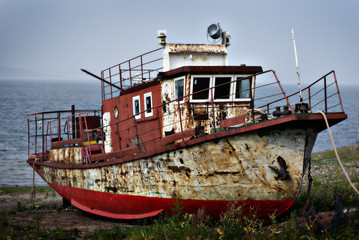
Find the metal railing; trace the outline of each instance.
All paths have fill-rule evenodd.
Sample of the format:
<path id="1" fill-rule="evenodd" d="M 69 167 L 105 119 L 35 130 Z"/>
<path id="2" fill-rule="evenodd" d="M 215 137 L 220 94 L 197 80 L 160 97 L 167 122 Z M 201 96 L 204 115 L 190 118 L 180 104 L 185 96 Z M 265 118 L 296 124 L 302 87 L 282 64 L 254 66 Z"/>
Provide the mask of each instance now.
<path id="1" fill-rule="evenodd" d="M 342 103 L 339 89 L 335 73 L 335 71 L 331 71 L 314 82 L 307 87 L 302 89 L 303 101 L 308 103 L 309 108 L 313 111 L 323 111 L 324 113 L 328 113 L 328 110 L 332 109 L 337 108 L 337 112 L 344 112 L 343 104 Z M 268 114 L 272 108 L 273 104 L 277 104 L 285 99 L 284 97 L 260 106 L 266 108 Z M 296 97 L 298 102 L 299 91 L 292 94 L 287 95 L 287 100 L 292 99 Z M 335 99 L 335 95 L 337 98 Z"/>
<path id="2" fill-rule="evenodd" d="M 112 151 L 107 151 L 107 159 L 118 158 L 132 153 L 140 153 L 159 148 L 172 143 L 184 141 L 188 139 L 222 131 L 222 120 L 219 113 L 224 107 L 231 108 L 236 108 L 240 107 L 248 110 L 243 116 L 232 116 L 224 126 L 229 127 L 239 127 L 242 123 L 246 125 L 260 121 L 256 118 L 255 108 L 263 108 L 264 114 L 269 116 L 272 108 L 285 105 L 293 111 L 290 99 L 299 100 L 299 91 L 287 96 L 284 91 L 274 71 L 270 70 L 249 76 L 252 80 L 250 92 L 250 100 L 246 102 L 236 101 L 219 101 L 214 98 L 215 88 L 220 88 L 229 83 L 231 87 L 235 82 L 243 80 L 241 78 L 187 95 L 164 103 L 150 109 L 146 109 L 137 114 L 102 127 L 92 129 L 88 126 L 86 117 L 90 113 L 82 113 L 61 117 L 62 112 L 54 112 L 40 113 L 29 115 L 35 117 L 28 123 L 35 122 L 35 134 L 31 135 L 29 126 L 29 155 L 30 151 L 30 145 L 36 145 L 33 149 L 35 153 L 46 153 L 48 149 L 48 141 L 52 142 L 51 147 L 62 147 L 82 143 L 86 141 L 97 140 L 97 144 L 101 144 L 106 150 L 106 139 L 109 140 L 109 136 L 104 136 L 106 131 L 111 127 L 111 146 L 118 146 Z M 344 112 L 336 79 L 335 72 L 333 70 L 302 90 L 304 101 L 308 101 L 308 105 L 311 109 L 322 107 L 326 113 L 337 107 L 339 111 Z M 188 122 L 194 122 L 195 118 L 193 108 L 206 108 L 206 119 L 201 121 L 201 128 L 211 129 L 205 133 L 193 124 L 189 127 Z M 209 91 L 209 100 L 194 103 L 189 100 L 192 96 L 204 91 Z M 256 85 L 257 78 L 268 73 L 273 80 Z M 99 155 L 89 156 L 89 163 L 103 160 L 105 156 Z M 73 120 L 77 118 L 84 120 L 84 126 L 74 128 Z M 41 128 L 41 133 L 37 132 L 37 123 L 40 118 L 43 126 L 48 125 L 48 132 Z M 154 116 L 144 118 L 145 112 L 151 110 Z M 168 135 L 164 134 L 165 130 L 171 128 L 177 129 Z M 169 121 L 163 122 L 164 115 L 172 116 Z M 48 113 L 55 114 L 55 117 L 48 117 Z M 150 122 L 150 128 L 144 126 Z M 72 111 L 62 111 L 67 114 Z M 230 91 L 231 95 L 236 94 Z M 275 85 L 277 90 L 273 90 Z M 140 118 L 135 118 L 139 114 Z M 227 99 L 226 95 L 222 97 Z"/>
<path id="3" fill-rule="evenodd" d="M 73 115 L 55 119 L 48 122 L 47 125 L 47 134 L 51 142 L 51 148 L 55 148 L 67 146 L 74 146 L 80 143 L 89 142 L 93 140 L 97 140 L 98 138 L 102 138 L 102 132 L 98 132 L 94 130 L 89 130 L 89 122 L 91 115 L 97 117 L 99 121 L 96 125 L 100 125 L 100 116 L 98 116 L 96 111 L 94 112 L 83 112 Z M 46 140 L 45 145 L 46 149 L 48 149 L 48 143 Z"/>
<path id="4" fill-rule="evenodd" d="M 162 47 L 143 54 L 106 69 L 101 72 L 101 77 L 112 84 L 118 86 L 118 88 L 114 88 L 114 87 L 102 81 L 102 100 L 108 99 L 114 96 L 118 96 L 121 90 L 129 88 L 135 86 L 133 85 L 153 80 L 157 75 L 157 74 L 162 68 L 162 64 L 161 60 L 164 58 L 160 55 Z"/>
<path id="5" fill-rule="evenodd" d="M 91 115 L 100 116 L 100 111 L 94 110 L 75 110 L 73 105 L 72 110 L 54 111 L 42 112 L 30 114 L 27 115 L 28 127 L 28 155 L 37 158 L 44 159 L 47 153 L 51 147 L 51 142 L 56 142 L 68 140 L 73 140 L 77 138 L 76 117 L 82 115 Z M 57 124 L 56 128 L 52 126 L 55 122 Z"/>

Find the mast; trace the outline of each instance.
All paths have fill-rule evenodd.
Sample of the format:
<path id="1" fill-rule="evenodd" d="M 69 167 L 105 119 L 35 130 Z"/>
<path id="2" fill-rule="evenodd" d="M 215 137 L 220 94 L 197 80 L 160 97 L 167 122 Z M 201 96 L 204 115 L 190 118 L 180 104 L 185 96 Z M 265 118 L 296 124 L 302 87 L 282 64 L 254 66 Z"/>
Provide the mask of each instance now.
<path id="1" fill-rule="evenodd" d="M 296 47 L 295 37 L 294 33 L 294 29 L 292 27 L 292 33 L 294 48 L 295 57 L 296 63 L 297 73 L 298 79 L 298 83 L 300 95 L 300 103 L 304 103 L 303 102 L 301 87 L 300 77 L 299 70 L 298 61 Z"/>

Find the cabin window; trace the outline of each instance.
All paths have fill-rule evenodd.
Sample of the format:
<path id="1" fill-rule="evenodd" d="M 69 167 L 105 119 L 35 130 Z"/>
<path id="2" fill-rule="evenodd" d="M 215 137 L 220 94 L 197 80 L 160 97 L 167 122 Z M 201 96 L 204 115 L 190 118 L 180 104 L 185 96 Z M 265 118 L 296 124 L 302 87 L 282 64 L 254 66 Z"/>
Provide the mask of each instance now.
<path id="1" fill-rule="evenodd" d="M 238 99 L 249 99 L 250 97 L 250 79 L 251 78 L 240 79 L 242 78 L 243 77 L 237 77 L 236 85 L 235 90 L 235 98 Z"/>
<path id="2" fill-rule="evenodd" d="M 231 93 L 230 93 L 232 77 L 230 76 L 218 76 L 220 77 L 215 77 L 214 86 L 214 99 L 217 100 L 229 100 L 231 97 Z"/>
<path id="3" fill-rule="evenodd" d="M 251 93 L 250 95 L 251 88 L 252 78 L 247 75 L 231 75 L 197 75 L 191 77 L 191 93 L 193 94 L 190 99 L 191 102 L 199 102 L 210 101 L 212 97 L 209 87 L 213 92 L 213 97 L 214 101 L 218 102 L 223 101 L 251 101 Z"/>
<path id="4" fill-rule="evenodd" d="M 152 92 L 150 92 L 145 94 L 144 95 L 144 99 L 145 103 L 144 101 L 145 111 L 145 117 L 148 117 L 153 116 L 152 101 Z"/>
<path id="5" fill-rule="evenodd" d="M 175 99 L 181 99 L 178 101 L 183 102 L 184 102 L 184 98 L 182 98 L 184 95 L 184 82 L 185 82 L 183 77 L 181 78 L 179 78 L 174 80 L 175 86 Z"/>
<path id="6" fill-rule="evenodd" d="M 190 92 L 195 93 L 191 97 L 192 100 L 209 100 L 209 89 L 211 80 L 210 76 L 194 76 L 192 79 L 192 91 Z"/>
<path id="7" fill-rule="evenodd" d="M 137 119 L 141 118 L 141 114 L 140 113 L 141 109 L 140 106 L 140 96 L 137 96 L 133 97 L 133 114 L 135 115 L 135 119 Z"/>

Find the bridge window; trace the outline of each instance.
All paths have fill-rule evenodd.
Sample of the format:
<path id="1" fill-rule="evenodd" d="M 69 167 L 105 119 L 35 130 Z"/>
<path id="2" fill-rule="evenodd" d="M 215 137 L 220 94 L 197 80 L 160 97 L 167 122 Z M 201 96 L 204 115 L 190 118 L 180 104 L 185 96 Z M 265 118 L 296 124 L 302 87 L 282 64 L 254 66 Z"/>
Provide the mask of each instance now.
<path id="1" fill-rule="evenodd" d="M 212 96 L 210 89 L 211 88 L 213 92 L 213 98 L 215 102 L 226 101 L 244 101 L 246 102 L 251 100 L 250 90 L 251 91 L 252 78 L 247 75 L 231 75 L 195 75 L 191 77 L 191 93 L 193 94 L 190 99 L 191 102 L 203 102 L 210 101 Z"/>
<path id="2" fill-rule="evenodd" d="M 235 90 L 236 88 L 235 94 L 235 98 L 238 99 L 249 99 L 250 97 L 250 79 L 248 78 L 243 79 L 242 77 L 237 77 L 236 85 Z"/>
<path id="3" fill-rule="evenodd" d="M 220 99 L 224 100 L 224 99 L 228 100 L 231 98 L 231 94 L 230 93 L 232 77 L 230 76 L 218 76 L 220 77 L 215 77 L 214 90 L 214 99 Z"/>
<path id="4" fill-rule="evenodd" d="M 192 91 L 190 92 L 195 93 L 191 97 L 192 100 L 209 100 L 209 90 L 211 79 L 211 77 L 209 76 L 196 76 L 192 78 Z"/>

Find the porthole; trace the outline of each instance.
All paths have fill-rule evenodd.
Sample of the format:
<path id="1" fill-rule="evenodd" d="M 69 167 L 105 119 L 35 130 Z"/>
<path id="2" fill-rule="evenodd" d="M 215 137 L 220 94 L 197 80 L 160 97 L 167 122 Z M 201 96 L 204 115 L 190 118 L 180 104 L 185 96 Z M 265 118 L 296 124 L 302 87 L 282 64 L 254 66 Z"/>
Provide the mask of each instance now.
<path id="1" fill-rule="evenodd" d="M 185 165 L 184 164 L 184 162 L 182 158 L 178 158 L 178 161 L 181 166 Z"/>
<path id="2" fill-rule="evenodd" d="M 117 105 L 116 107 L 115 105 L 114 112 L 114 116 L 117 120 L 118 116 L 118 113 L 119 115 L 118 110 Z"/>

